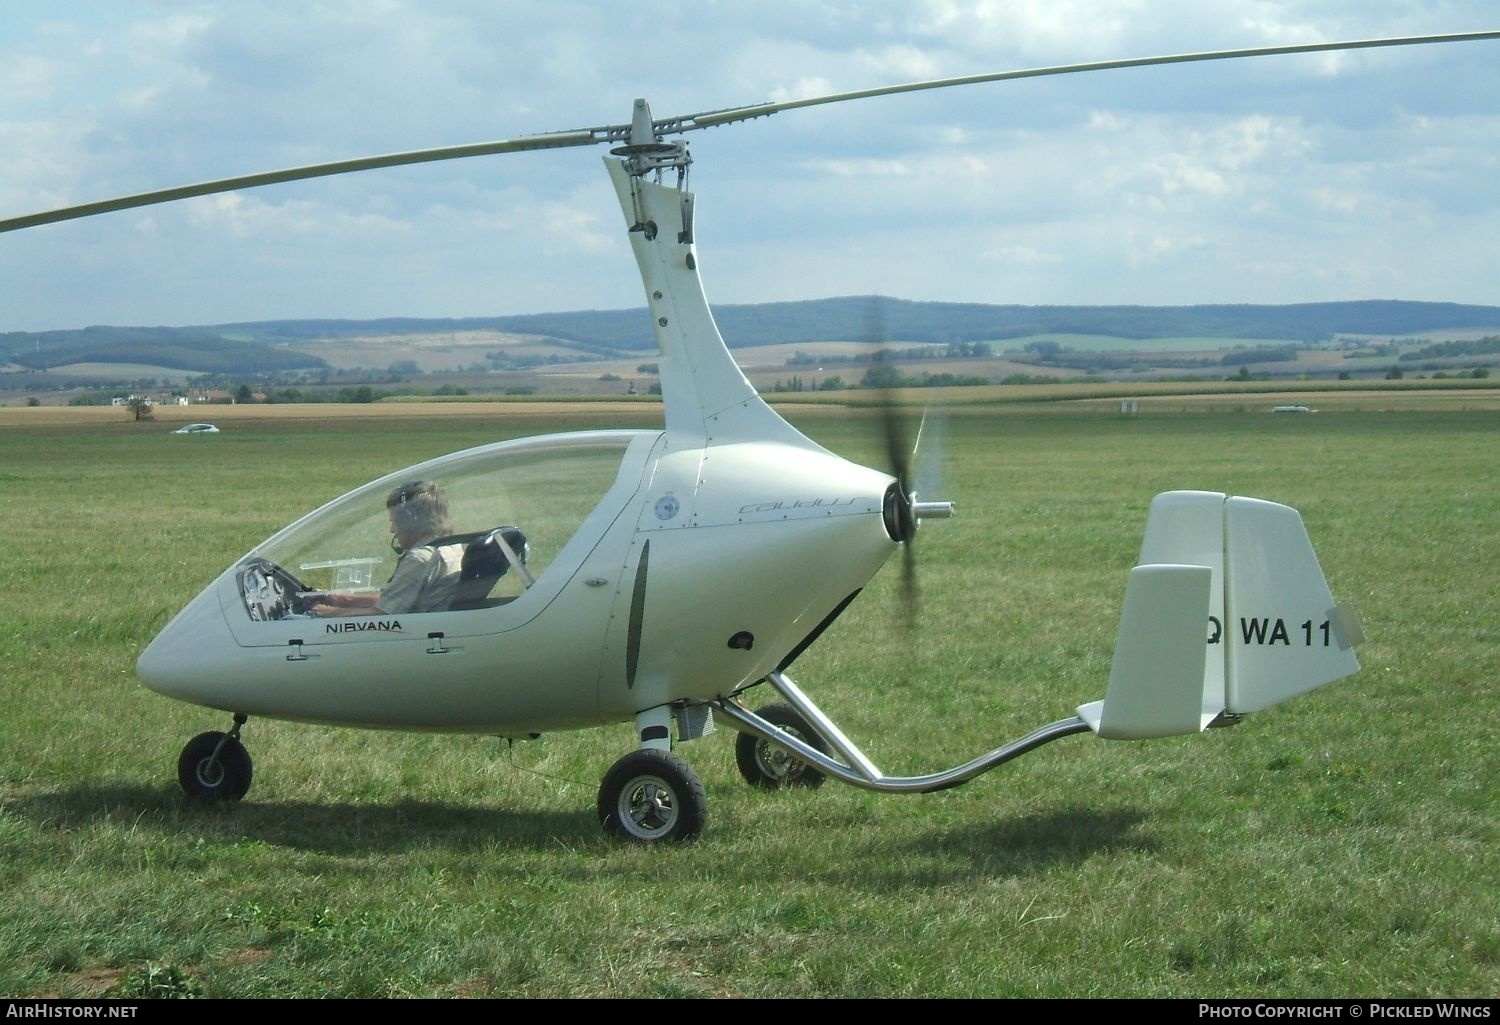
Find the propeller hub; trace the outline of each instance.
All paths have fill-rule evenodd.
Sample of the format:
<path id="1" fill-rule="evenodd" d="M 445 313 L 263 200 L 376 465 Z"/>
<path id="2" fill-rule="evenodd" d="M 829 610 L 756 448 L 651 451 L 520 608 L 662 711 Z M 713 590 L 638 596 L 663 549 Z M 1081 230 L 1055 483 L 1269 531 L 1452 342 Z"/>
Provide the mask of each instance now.
<path id="1" fill-rule="evenodd" d="M 911 507 L 913 517 L 919 521 L 925 518 L 950 518 L 954 516 L 955 503 L 951 501 L 917 501 L 917 496 L 913 493 Z"/>
<path id="2" fill-rule="evenodd" d="M 893 541 L 900 543 L 910 543 L 914 538 L 917 526 L 917 520 L 911 496 L 907 493 L 899 480 L 892 482 L 886 491 L 883 502 L 883 518 L 885 529 Z"/>

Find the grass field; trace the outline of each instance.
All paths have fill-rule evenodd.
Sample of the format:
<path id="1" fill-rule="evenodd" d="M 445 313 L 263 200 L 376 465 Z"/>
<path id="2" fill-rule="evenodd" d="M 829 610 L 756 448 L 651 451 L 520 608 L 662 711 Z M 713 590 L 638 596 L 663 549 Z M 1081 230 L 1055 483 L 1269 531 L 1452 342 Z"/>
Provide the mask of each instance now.
<path id="1" fill-rule="evenodd" d="M 1359 607 L 1368 637 L 1360 675 L 1207 736 L 1129 744 L 1070 737 L 952 792 L 884 797 L 830 783 L 818 792 L 758 792 L 738 780 L 729 735 L 681 746 L 710 789 L 711 824 L 696 845 L 642 850 L 606 841 L 592 811 L 599 776 L 631 743 L 627 725 L 506 748 L 492 739 L 355 732 L 253 720 L 244 734 L 257 766 L 254 789 L 236 807 L 196 807 L 179 796 L 174 759 L 188 736 L 227 725 L 227 716 L 167 701 L 134 681 L 133 660 L 166 619 L 252 544 L 311 507 L 391 468 L 501 437 L 580 427 L 651 425 L 655 407 L 365 407 L 357 417 L 237 414 L 216 437 L 171 437 L 172 423 L 9 416 L 0 426 L 0 656 L 6 701 L 0 728 L 0 995 L 197 994 L 212 996 L 1493 996 L 1500 988 L 1500 875 L 1496 823 L 1500 576 L 1500 412 L 1492 396 L 1318 400 L 1319 416 L 1271 417 L 1266 398 L 1200 403 L 1169 396 L 1124 419 L 1115 404 L 966 406 L 946 426 L 946 490 L 960 516 L 925 527 L 918 541 L 922 613 L 910 630 L 900 625 L 899 570 L 893 562 L 791 673 L 888 774 L 950 767 L 1102 696 L 1124 583 L 1154 493 L 1187 486 L 1285 501 L 1301 510 L 1336 596 Z M 873 414 L 797 406 L 787 414 L 829 448 L 872 463 L 881 458 Z"/>

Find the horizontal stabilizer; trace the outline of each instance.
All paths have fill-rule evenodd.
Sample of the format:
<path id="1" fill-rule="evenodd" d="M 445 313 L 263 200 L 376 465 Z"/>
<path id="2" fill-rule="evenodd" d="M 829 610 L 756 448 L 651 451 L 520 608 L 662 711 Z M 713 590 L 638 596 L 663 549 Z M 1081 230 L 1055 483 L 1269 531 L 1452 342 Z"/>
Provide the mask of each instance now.
<path id="1" fill-rule="evenodd" d="M 1111 739 L 1138 739 L 1199 732 L 1213 716 L 1203 716 L 1204 641 L 1213 573 L 1209 567 L 1185 565 L 1143 565 L 1131 570 L 1105 701 L 1081 707 L 1077 712 L 1100 737 Z"/>
<path id="2" fill-rule="evenodd" d="M 1138 564 L 1173 564 L 1207 566 L 1213 573 L 1207 617 L 1201 624 L 1208 646 L 1201 649 L 1204 659 L 1202 674 L 1202 712 L 1211 720 L 1225 708 L 1225 665 L 1222 649 L 1214 645 L 1219 624 L 1224 622 L 1225 547 L 1224 542 L 1225 494 L 1216 492 L 1175 491 L 1157 495 L 1151 505 Z"/>

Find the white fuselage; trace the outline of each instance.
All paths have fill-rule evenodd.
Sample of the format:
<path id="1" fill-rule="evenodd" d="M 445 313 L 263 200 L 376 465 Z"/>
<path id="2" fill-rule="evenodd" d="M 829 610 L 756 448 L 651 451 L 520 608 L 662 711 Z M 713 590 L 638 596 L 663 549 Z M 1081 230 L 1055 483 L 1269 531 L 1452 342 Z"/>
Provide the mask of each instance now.
<path id="1" fill-rule="evenodd" d="M 659 342 L 666 431 L 566 435 L 499 443 L 411 467 L 344 496 L 273 537 L 223 574 L 180 613 L 139 657 L 138 672 L 148 686 L 174 697 L 246 715 L 384 728 L 516 734 L 619 721 L 660 705 L 726 696 L 786 663 L 790 654 L 875 573 L 897 546 L 881 514 L 891 476 L 850 463 L 804 437 L 765 404 L 734 363 L 714 323 L 699 278 L 689 193 L 630 175 L 621 161 L 608 159 Z M 493 460 L 503 473 L 506 461 L 616 444 L 623 451 L 614 481 L 529 588 L 508 603 L 469 610 L 324 619 L 302 614 L 259 615 L 241 592 L 245 564 L 289 550 L 351 505 L 375 505 L 387 487 L 407 479 L 449 480 Z M 492 528 L 496 522 L 472 522 L 460 529 Z"/>
<path id="2" fill-rule="evenodd" d="M 631 440 L 614 486 L 533 586 L 508 604 L 472 610 L 333 618 L 299 615 L 253 621 L 241 596 L 238 564 L 220 576 L 169 624 L 140 657 L 138 671 L 147 685 L 172 697 L 249 715 L 368 727 L 515 734 L 610 723 L 666 702 L 720 697 L 763 677 L 876 571 L 895 547 L 882 521 L 881 500 L 890 478 L 833 456 L 750 441 L 668 453 L 665 433 L 639 432 Z M 441 477 L 444 464 L 487 451 L 502 454 L 554 439 L 531 439 L 444 458 L 402 474 Z"/>

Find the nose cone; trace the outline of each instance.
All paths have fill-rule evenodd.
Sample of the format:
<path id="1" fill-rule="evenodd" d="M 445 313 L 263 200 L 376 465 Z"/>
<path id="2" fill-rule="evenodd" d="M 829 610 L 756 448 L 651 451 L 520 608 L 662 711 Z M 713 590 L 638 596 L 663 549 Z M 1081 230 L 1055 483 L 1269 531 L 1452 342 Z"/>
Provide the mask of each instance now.
<path id="1" fill-rule="evenodd" d="M 148 688 L 176 699 L 218 707 L 211 694 L 216 678 L 216 664 L 231 660 L 239 650 L 239 645 L 229 630 L 216 594 L 217 582 L 208 587 L 175 616 L 141 654 L 137 661 L 137 674 Z"/>

